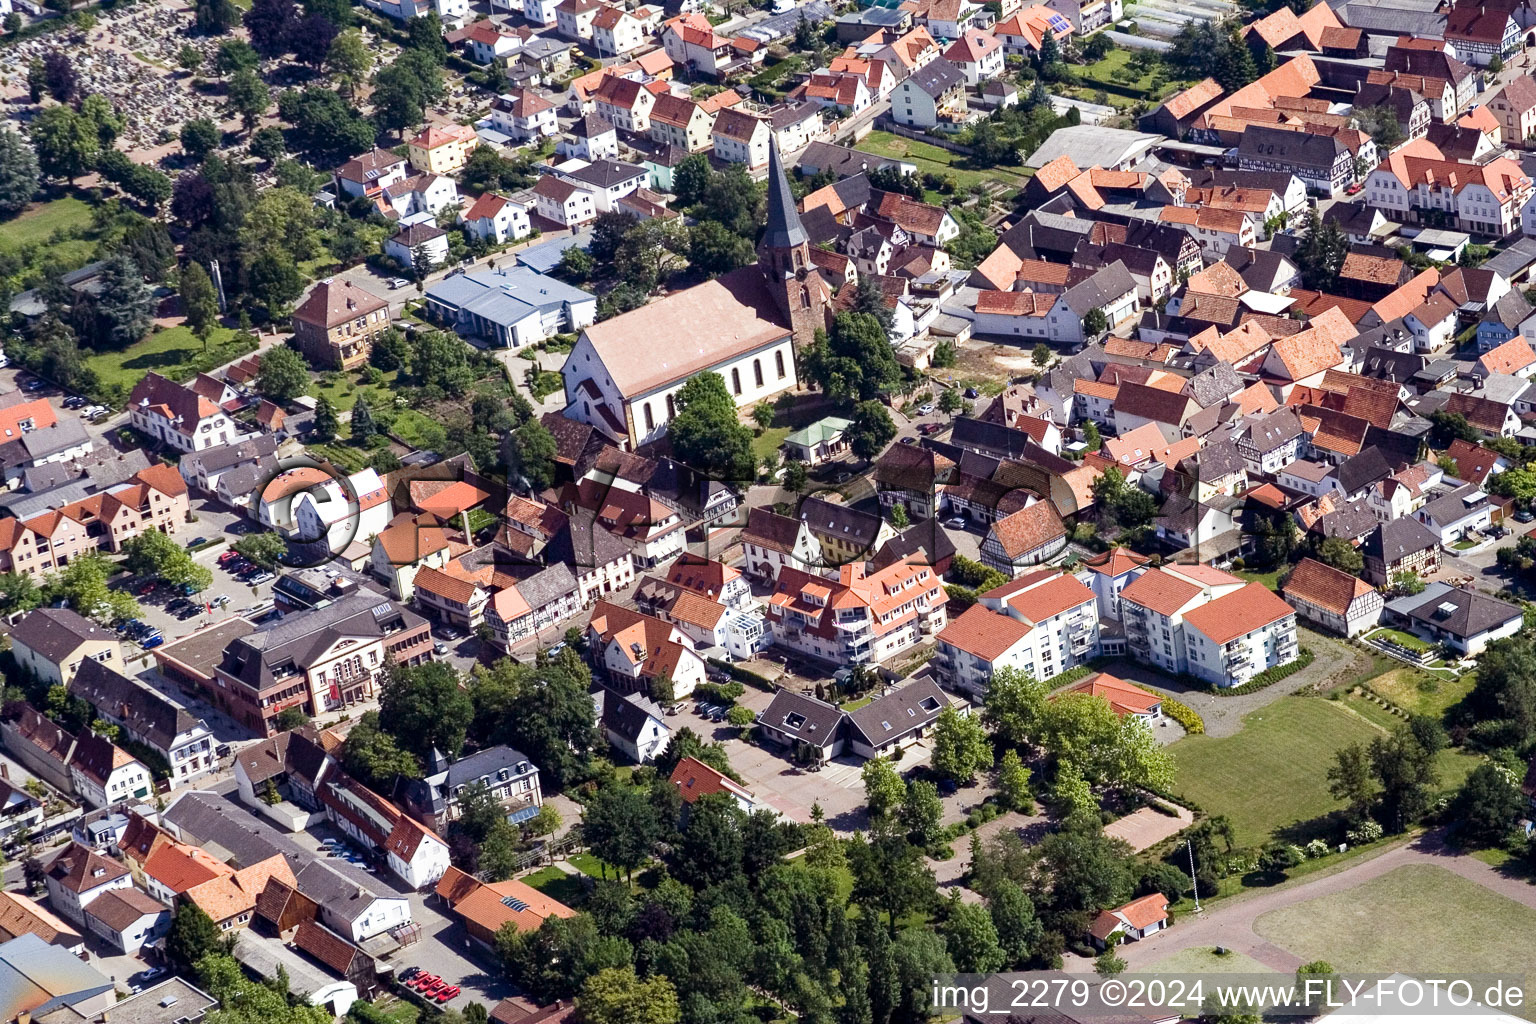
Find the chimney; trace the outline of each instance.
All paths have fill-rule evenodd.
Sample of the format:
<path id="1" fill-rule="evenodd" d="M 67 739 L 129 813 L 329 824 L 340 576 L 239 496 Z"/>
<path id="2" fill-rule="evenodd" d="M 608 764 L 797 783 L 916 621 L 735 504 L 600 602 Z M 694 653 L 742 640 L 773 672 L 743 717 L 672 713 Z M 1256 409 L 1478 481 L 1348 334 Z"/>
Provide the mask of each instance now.
<path id="1" fill-rule="evenodd" d="M 0 780 L 9 780 L 8 765 L 4 762 L 0 760 Z"/>

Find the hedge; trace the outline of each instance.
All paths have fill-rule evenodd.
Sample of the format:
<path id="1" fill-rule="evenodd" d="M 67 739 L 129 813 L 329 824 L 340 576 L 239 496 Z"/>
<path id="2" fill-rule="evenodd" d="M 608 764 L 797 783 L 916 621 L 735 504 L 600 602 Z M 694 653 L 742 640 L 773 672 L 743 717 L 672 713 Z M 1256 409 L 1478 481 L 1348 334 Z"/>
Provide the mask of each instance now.
<path id="1" fill-rule="evenodd" d="M 766 677 L 731 663 L 720 661 L 716 659 L 708 659 L 708 663 L 725 672 L 738 681 L 755 687 L 766 692 L 774 692 L 775 684 Z"/>
<path id="2" fill-rule="evenodd" d="M 1263 671 L 1242 685 L 1228 688 L 1213 688 L 1211 692 L 1218 696 L 1230 697 L 1244 695 L 1258 691 L 1291 675 L 1310 665 L 1314 659 L 1312 648 L 1302 647 L 1296 660 L 1286 664 L 1274 666 Z"/>
<path id="3" fill-rule="evenodd" d="M 1161 698 L 1163 713 L 1183 727 L 1188 735 L 1199 735 L 1205 732 L 1202 717 L 1187 705 L 1154 689 L 1132 681 L 1132 685 Z"/>

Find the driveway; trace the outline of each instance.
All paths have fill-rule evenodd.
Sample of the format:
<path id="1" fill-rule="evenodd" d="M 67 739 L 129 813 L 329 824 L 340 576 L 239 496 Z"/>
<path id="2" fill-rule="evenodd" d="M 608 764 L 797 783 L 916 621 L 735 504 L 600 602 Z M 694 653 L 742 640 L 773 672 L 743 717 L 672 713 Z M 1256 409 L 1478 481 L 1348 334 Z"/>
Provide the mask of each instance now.
<path id="1" fill-rule="evenodd" d="M 1232 736 L 1242 729 L 1242 719 L 1250 712 L 1266 706 L 1283 696 L 1313 687 L 1324 688 L 1350 671 L 1357 660 L 1368 658 L 1365 654 L 1336 640 L 1308 630 L 1301 630 L 1301 643 L 1313 649 L 1315 657 L 1312 664 L 1290 676 L 1263 689 L 1237 696 L 1217 696 L 1204 689 L 1192 687 L 1166 676 L 1143 664 L 1124 660 L 1116 660 L 1106 670 L 1111 674 L 1155 689 L 1188 705 L 1203 718 L 1206 734 L 1216 737 Z"/>

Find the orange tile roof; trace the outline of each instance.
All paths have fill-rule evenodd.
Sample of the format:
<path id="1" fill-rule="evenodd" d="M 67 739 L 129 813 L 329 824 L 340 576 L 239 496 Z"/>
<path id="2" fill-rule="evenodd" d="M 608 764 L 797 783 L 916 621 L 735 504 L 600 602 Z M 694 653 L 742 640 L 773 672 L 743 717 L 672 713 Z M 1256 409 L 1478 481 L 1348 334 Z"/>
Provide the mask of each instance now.
<path id="1" fill-rule="evenodd" d="M 1515 374 L 1536 362 L 1536 353 L 1523 337 L 1516 336 L 1483 354 L 1479 361 L 1489 373 Z"/>
<path id="2" fill-rule="evenodd" d="M 1096 673 L 1085 678 L 1060 692 L 1086 694 L 1104 699 L 1119 716 L 1146 714 L 1161 705 L 1162 697 L 1106 673 Z"/>
<path id="3" fill-rule="evenodd" d="M 1143 574 L 1126 586 L 1121 592 L 1121 599 L 1170 617 L 1201 592 L 1201 588 L 1190 582 L 1178 578 L 1157 568 Z"/>
<path id="4" fill-rule="evenodd" d="M 1297 564 L 1283 588 L 1286 597 L 1295 597 L 1341 616 L 1345 615 L 1352 601 L 1371 592 L 1373 588 L 1363 580 L 1311 558 L 1304 558 Z"/>
<path id="5" fill-rule="evenodd" d="M 1184 617 L 1186 624 L 1196 629 L 1219 646 L 1294 614 L 1294 610 L 1281 598 L 1262 584 L 1253 581 L 1240 589 L 1187 612 Z"/>
<path id="6" fill-rule="evenodd" d="M 1094 593 L 1073 576 L 1062 574 L 1053 579 L 1017 594 L 1008 601 L 1008 605 L 1030 622 L 1038 624 L 1072 609 L 1095 600 Z"/>
<path id="7" fill-rule="evenodd" d="M 973 604 L 959 616 L 950 620 L 946 626 L 938 635 L 939 642 L 950 645 L 988 662 L 996 661 L 1033 630 L 1033 626 L 1008 616 L 992 612 L 980 604 Z"/>

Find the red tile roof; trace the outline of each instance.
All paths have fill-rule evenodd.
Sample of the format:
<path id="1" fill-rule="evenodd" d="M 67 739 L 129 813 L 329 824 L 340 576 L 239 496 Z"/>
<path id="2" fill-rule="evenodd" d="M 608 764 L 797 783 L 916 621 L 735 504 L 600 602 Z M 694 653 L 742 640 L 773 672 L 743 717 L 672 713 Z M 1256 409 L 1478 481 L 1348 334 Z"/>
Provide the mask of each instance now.
<path id="1" fill-rule="evenodd" d="M 1198 630 L 1216 644 L 1224 644 L 1293 614 L 1294 610 L 1281 598 L 1262 584 L 1255 581 L 1238 590 L 1185 613 L 1184 619 L 1186 624 Z"/>

